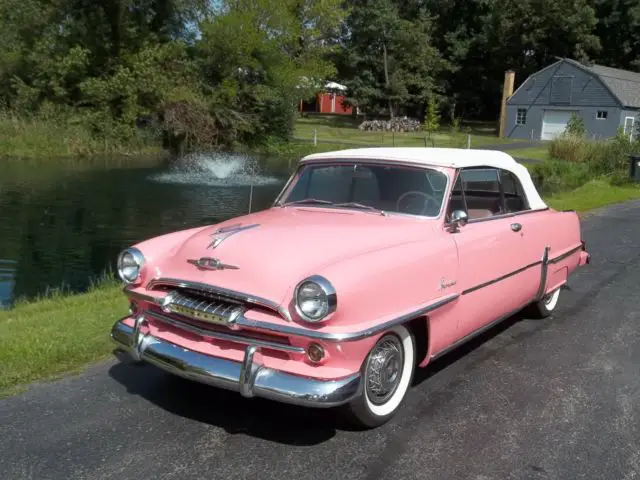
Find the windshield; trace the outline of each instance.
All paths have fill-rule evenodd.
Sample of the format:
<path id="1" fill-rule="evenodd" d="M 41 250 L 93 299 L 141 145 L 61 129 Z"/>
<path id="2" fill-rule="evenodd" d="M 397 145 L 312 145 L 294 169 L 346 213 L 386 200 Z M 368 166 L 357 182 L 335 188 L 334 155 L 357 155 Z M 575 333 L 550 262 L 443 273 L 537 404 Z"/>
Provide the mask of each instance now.
<path id="1" fill-rule="evenodd" d="M 303 166 L 278 203 L 283 206 L 296 203 L 312 206 L 373 210 L 382 213 L 395 213 L 434 217 L 439 216 L 447 183 L 447 177 L 444 173 L 434 169 L 403 166 L 369 164 L 361 162 L 356 162 L 335 164 L 310 164 Z"/>

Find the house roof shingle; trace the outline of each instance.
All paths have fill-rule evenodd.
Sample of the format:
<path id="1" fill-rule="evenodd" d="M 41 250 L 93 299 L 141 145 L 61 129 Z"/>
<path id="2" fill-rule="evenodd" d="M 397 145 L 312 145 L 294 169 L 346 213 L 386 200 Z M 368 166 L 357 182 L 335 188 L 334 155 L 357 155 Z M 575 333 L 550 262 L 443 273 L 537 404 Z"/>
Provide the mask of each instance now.
<path id="1" fill-rule="evenodd" d="M 596 76 L 610 89 L 612 93 L 621 103 L 625 107 L 636 108 L 640 108 L 640 73 L 608 67 L 595 64 L 589 65 L 585 65 L 574 60 L 566 59 L 562 59 L 568 62 L 591 73 Z"/>

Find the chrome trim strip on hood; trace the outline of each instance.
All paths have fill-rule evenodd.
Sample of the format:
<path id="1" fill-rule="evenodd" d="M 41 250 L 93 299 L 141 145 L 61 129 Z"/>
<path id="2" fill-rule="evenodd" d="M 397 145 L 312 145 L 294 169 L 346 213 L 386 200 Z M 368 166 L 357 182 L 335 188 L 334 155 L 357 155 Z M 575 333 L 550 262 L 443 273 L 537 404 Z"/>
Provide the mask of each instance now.
<path id="1" fill-rule="evenodd" d="M 290 314 L 286 309 L 280 306 L 277 302 L 260 297 L 237 291 L 199 282 L 193 282 L 172 278 L 157 278 L 150 281 L 146 288 L 150 290 L 158 286 L 170 286 L 180 288 L 189 288 L 202 291 L 216 295 L 225 296 L 236 300 L 265 307 L 269 309 L 274 310 L 284 317 L 287 321 L 292 321 Z"/>

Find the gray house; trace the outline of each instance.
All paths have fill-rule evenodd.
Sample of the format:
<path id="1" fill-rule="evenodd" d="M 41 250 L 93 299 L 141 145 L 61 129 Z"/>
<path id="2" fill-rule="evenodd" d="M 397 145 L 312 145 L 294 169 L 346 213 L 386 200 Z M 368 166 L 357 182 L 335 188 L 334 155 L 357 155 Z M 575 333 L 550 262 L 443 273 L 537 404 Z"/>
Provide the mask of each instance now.
<path id="1" fill-rule="evenodd" d="M 510 138 L 551 140 L 564 131 L 572 112 L 583 118 L 589 138 L 601 139 L 615 136 L 618 126 L 623 126 L 626 134 L 635 134 L 634 126 L 640 109 L 640 73 L 633 72 L 596 65 L 584 65 L 571 59 L 561 59 L 530 76 L 507 100 L 504 135 Z"/>

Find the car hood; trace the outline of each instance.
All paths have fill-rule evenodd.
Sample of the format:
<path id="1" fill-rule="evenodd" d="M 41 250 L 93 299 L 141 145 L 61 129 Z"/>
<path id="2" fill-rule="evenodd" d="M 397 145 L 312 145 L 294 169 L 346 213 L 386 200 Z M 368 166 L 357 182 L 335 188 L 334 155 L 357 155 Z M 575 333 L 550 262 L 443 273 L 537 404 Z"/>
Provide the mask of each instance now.
<path id="1" fill-rule="evenodd" d="M 434 233 L 432 221 L 413 217 L 393 215 L 385 216 L 370 212 L 309 207 L 276 207 L 265 211 L 240 217 L 197 231 L 172 250 L 172 254 L 159 261 L 155 267 L 154 277 L 170 278 L 204 283 L 264 298 L 281 304 L 288 303 L 292 290 L 299 281 L 312 274 L 321 274 L 324 266 L 333 265 L 343 259 L 365 254 L 401 244 L 422 241 Z M 187 261 L 211 256 L 224 264 L 236 267 L 219 270 L 202 270 Z M 214 235 L 217 230 L 230 227 L 256 225 L 234 233 L 226 238 L 214 248 L 210 248 L 212 242 L 221 235 Z"/>

